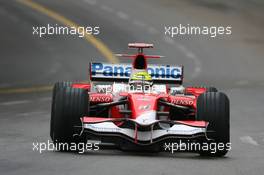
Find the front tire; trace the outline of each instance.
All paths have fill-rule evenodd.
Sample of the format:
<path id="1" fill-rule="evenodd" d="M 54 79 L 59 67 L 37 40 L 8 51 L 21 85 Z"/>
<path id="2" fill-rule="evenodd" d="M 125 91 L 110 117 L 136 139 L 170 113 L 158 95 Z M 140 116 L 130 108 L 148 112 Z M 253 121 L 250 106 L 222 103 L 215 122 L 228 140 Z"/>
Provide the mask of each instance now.
<path id="1" fill-rule="evenodd" d="M 87 114 L 88 100 L 88 92 L 83 89 L 73 88 L 69 87 L 65 87 L 58 90 L 54 99 L 54 104 L 51 117 L 53 117 L 51 121 L 53 122 L 51 126 L 51 138 L 54 143 L 64 143 L 69 144 L 74 143 L 78 144 L 79 143 L 84 142 L 84 138 L 82 136 L 74 137 L 75 134 L 81 134 L 75 131 L 81 131 L 81 128 L 75 128 L 75 126 L 83 126 L 80 119 Z M 62 151 L 68 151 L 68 148 L 63 148 Z"/>
<path id="2" fill-rule="evenodd" d="M 205 93 L 200 95 L 197 100 L 197 112 L 196 116 L 197 120 L 201 120 L 210 122 L 207 128 L 207 135 L 209 139 L 213 140 L 206 143 L 210 144 L 215 144 L 217 147 L 214 151 L 210 150 L 201 150 L 200 155 L 206 156 L 210 156 L 219 157 L 224 156 L 230 149 L 230 113 L 229 100 L 227 96 L 223 93 L 219 92 L 207 92 Z M 221 149 L 220 147 L 221 144 Z"/>
<path id="3" fill-rule="evenodd" d="M 50 135 L 52 138 L 53 132 L 53 124 L 54 114 L 55 112 L 54 113 L 55 105 L 54 107 L 55 103 L 55 98 L 57 93 L 62 89 L 68 87 L 72 87 L 70 86 L 74 83 L 70 82 L 58 82 L 53 86 L 52 97 L 51 113 L 50 129 Z"/>

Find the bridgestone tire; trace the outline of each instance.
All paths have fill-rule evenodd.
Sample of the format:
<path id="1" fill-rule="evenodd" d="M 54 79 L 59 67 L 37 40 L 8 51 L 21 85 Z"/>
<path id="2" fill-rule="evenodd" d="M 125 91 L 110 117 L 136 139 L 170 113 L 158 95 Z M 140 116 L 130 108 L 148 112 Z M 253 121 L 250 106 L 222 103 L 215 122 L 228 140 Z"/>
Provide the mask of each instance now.
<path id="1" fill-rule="evenodd" d="M 216 150 L 215 151 L 209 150 L 203 150 L 199 153 L 204 156 L 209 156 L 220 157 L 225 155 L 231 147 L 230 142 L 230 113 L 229 100 L 227 96 L 223 93 L 219 92 L 207 92 L 205 93 L 200 95 L 197 100 L 197 110 L 196 119 L 199 120 L 208 121 L 209 123 L 208 127 L 207 128 L 207 132 L 209 139 L 212 139 L 211 144 L 221 145 L 221 148 L 217 146 Z"/>
<path id="2" fill-rule="evenodd" d="M 51 136 L 52 139 L 54 143 L 58 143 L 69 144 L 73 143 L 77 144 L 83 142 L 84 142 L 84 138 L 82 136 L 74 137 L 75 134 L 79 134 L 81 133 L 76 133 L 76 129 L 75 126 L 82 126 L 80 118 L 81 118 L 86 115 L 87 115 L 88 101 L 88 93 L 84 89 L 80 89 L 76 88 L 66 87 L 67 88 L 62 88 L 58 90 L 54 99 L 54 108 L 52 116 L 54 117 L 53 119 L 53 123 L 51 126 L 51 128 L 53 132 Z M 68 148 L 63 148 L 65 149 L 60 149 L 60 151 L 69 151 Z"/>
<path id="3" fill-rule="evenodd" d="M 217 88 L 213 87 L 207 87 L 206 90 L 207 88 L 207 92 L 218 92 Z"/>
<path id="4" fill-rule="evenodd" d="M 54 108 L 55 103 L 55 99 L 57 92 L 64 88 L 68 87 L 72 87 L 70 86 L 74 83 L 70 82 L 58 82 L 53 86 L 52 97 L 51 114 L 50 129 L 50 135 L 52 138 L 53 130 L 53 126 L 52 128 L 53 124 L 54 112 L 55 106 Z"/>

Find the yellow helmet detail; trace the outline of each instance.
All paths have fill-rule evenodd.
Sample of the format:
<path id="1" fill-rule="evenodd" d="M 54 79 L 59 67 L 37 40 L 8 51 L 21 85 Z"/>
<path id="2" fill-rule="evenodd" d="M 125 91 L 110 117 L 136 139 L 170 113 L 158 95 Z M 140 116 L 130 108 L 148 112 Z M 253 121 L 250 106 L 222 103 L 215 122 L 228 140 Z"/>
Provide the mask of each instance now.
<path id="1" fill-rule="evenodd" d="M 152 81 L 152 78 L 150 74 L 149 75 L 147 71 L 141 71 L 143 72 L 138 72 L 133 75 L 132 74 L 131 80 L 142 80 L 142 79 L 146 81 Z"/>

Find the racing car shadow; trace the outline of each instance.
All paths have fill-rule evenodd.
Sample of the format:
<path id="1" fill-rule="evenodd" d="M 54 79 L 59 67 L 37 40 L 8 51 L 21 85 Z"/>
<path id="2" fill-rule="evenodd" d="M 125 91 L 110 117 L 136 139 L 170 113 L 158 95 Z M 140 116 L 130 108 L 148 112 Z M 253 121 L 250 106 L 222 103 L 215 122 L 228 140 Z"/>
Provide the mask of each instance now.
<path id="1" fill-rule="evenodd" d="M 107 156 L 118 156 L 118 157 L 122 156 L 127 157 L 152 157 L 171 159 L 171 158 L 188 159 L 207 160 L 209 159 L 230 160 L 231 158 L 227 156 L 225 157 L 213 157 L 201 156 L 197 153 L 175 152 L 177 153 L 163 152 L 154 153 L 148 152 L 134 152 L 117 150 L 105 149 L 106 150 L 90 151 L 85 151 L 84 153 L 72 152 L 67 152 L 70 154 L 77 154 L 81 156 Z"/>
<path id="2" fill-rule="evenodd" d="M 99 157 L 97 156 L 102 156 L 106 157 L 111 156 L 111 157 L 116 156 L 121 157 L 119 156 L 128 157 L 136 157 L 149 158 L 147 157 L 154 158 L 158 158 L 171 159 L 169 158 L 188 159 L 206 160 L 210 159 L 227 160 L 231 160 L 231 158 L 227 153 L 227 156 L 221 157 L 216 157 L 202 156 L 201 157 L 199 153 L 191 152 L 183 152 L 185 151 L 179 152 L 154 152 L 140 151 L 122 150 L 114 146 L 108 145 L 104 146 L 100 146 L 100 149 L 96 150 L 89 150 L 69 151 L 56 151 L 57 153 L 64 154 L 77 154 L 80 156 L 94 156 Z"/>

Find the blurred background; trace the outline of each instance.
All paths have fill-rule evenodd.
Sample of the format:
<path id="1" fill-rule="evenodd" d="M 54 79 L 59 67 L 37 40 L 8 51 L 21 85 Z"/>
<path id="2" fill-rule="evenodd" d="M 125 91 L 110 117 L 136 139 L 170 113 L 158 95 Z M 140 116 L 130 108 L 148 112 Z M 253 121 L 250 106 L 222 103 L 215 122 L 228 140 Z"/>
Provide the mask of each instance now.
<path id="1" fill-rule="evenodd" d="M 263 106 L 264 96 L 263 92 L 264 88 L 264 37 L 263 33 L 264 21 L 264 0 L 258 0 L 90 0 L 0 0 L 0 7 L 0 152 L 0 172 L 7 174 L 71 174 L 76 173 L 105 174 L 172 174 L 176 173 L 185 174 L 262 174 L 264 157 L 264 111 Z M 130 42 L 145 42 L 154 44 L 154 48 L 146 53 L 163 55 L 167 57 L 157 60 L 152 60 L 152 63 L 185 65 L 185 86 L 214 86 L 229 95 L 231 104 L 231 125 L 232 149 L 226 158 L 210 160 L 202 158 L 194 154 L 168 154 L 164 153 L 156 154 L 123 153 L 119 151 L 104 150 L 83 155 L 51 152 L 40 154 L 32 150 L 32 142 L 41 141 L 46 141 L 49 137 L 50 101 L 52 84 L 58 81 L 81 81 L 88 80 L 88 65 L 90 61 L 107 62 L 130 62 L 124 58 L 116 59 L 110 55 L 114 53 L 133 53 L 135 50 L 128 50 L 126 45 Z M 46 35 L 41 38 L 32 34 L 34 26 L 59 25 L 63 26 L 72 22 L 80 26 L 100 26 L 100 34 L 91 38 L 66 35 Z M 170 37 L 165 35 L 164 26 L 176 26 L 180 24 L 189 24 L 195 26 L 232 26 L 232 34 L 213 38 L 201 35 L 189 35 Z M 106 48 L 111 54 L 107 54 L 102 48 Z"/>

